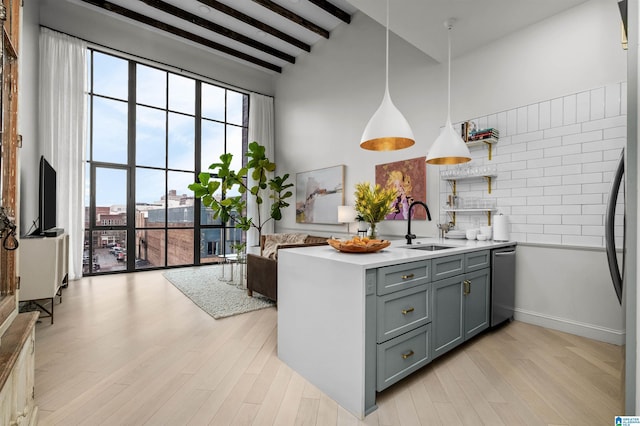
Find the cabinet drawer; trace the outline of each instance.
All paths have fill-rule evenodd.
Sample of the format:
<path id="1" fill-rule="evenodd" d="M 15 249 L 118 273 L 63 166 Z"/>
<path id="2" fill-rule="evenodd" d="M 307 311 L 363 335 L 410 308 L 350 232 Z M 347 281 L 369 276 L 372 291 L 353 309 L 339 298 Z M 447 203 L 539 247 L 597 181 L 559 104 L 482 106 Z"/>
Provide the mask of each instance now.
<path id="1" fill-rule="evenodd" d="M 431 284 L 430 283 L 377 297 L 377 342 L 381 343 L 427 323 L 431 321 Z"/>
<path id="2" fill-rule="evenodd" d="M 377 390 L 380 391 L 395 383 L 430 362 L 430 352 L 429 347 L 431 324 L 427 324 L 423 326 L 377 346 Z"/>
<path id="3" fill-rule="evenodd" d="M 377 291 L 378 295 L 382 295 L 408 288 L 414 287 L 429 282 L 431 278 L 431 260 L 420 261 L 384 267 L 377 269 Z"/>
<path id="4" fill-rule="evenodd" d="M 465 272 L 474 271 L 490 267 L 490 250 L 484 250 L 482 251 L 478 251 L 465 254 Z"/>
<path id="5" fill-rule="evenodd" d="M 434 281 L 450 277 L 464 273 L 464 254 L 458 254 L 460 255 L 455 255 L 432 259 L 432 277 Z"/>

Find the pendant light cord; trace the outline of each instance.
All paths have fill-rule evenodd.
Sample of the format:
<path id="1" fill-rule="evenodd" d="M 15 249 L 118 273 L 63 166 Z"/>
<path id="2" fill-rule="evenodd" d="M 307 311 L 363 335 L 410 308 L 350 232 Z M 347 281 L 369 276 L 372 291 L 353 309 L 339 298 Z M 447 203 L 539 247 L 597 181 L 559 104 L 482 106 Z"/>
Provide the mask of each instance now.
<path id="1" fill-rule="evenodd" d="M 450 112 L 451 96 L 450 91 L 451 93 L 451 34 L 451 29 L 452 29 L 451 25 L 449 25 L 447 35 L 448 33 L 448 103 L 447 118 L 447 122 L 450 122 Z"/>
<path id="2" fill-rule="evenodd" d="M 385 73 L 385 94 L 389 94 L 389 4 L 390 0 L 387 0 L 386 5 L 386 53 L 385 60 L 386 64 Z"/>

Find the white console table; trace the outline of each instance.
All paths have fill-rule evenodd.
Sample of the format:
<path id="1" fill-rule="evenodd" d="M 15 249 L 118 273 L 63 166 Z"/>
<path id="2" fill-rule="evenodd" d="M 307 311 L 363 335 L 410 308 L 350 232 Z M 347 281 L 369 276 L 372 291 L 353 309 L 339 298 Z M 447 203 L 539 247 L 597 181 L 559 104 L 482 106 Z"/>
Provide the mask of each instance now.
<path id="1" fill-rule="evenodd" d="M 19 273 L 20 277 L 19 302 L 33 302 L 42 310 L 50 316 L 52 325 L 54 320 L 54 298 L 59 295 L 61 303 L 61 292 L 60 288 L 68 282 L 68 234 L 65 233 L 55 237 L 37 237 L 21 238 L 19 248 Z M 39 301 L 51 300 L 51 310 L 46 309 Z"/>

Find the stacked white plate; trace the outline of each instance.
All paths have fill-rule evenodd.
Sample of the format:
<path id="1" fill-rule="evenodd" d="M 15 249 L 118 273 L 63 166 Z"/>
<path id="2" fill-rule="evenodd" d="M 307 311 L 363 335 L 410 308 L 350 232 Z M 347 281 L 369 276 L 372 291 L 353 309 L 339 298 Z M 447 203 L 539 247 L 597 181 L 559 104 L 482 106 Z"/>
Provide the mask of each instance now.
<path id="1" fill-rule="evenodd" d="M 445 235 L 445 238 L 454 239 L 465 239 L 466 237 L 466 232 L 461 230 L 450 230 L 452 231 L 448 231 Z"/>

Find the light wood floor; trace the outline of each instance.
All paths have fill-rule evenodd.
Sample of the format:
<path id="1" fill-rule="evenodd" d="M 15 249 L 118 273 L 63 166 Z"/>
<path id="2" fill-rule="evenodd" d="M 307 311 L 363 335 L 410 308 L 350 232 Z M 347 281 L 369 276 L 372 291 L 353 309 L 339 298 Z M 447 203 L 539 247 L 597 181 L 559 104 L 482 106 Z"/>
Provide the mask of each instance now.
<path id="1" fill-rule="evenodd" d="M 57 306 L 54 326 L 46 318 L 36 327 L 36 402 L 40 411 L 40 425 L 129 425 L 244 424 L 269 425 L 458 425 L 612 425 L 614 415 L 622 414 L 621 374 L 623 353 L 621 348 L 517 322 L 485 334 L 442 357 L 409 378 L 378 395 L 378 409 L 360 422 L 279 360 L 276 355 L 276 309 L 271 308 L 221 320 L 210 318 L 163 278 L 160 271 L 88 278 L 72 282 L 63 293 L 63 302 Z"/>

